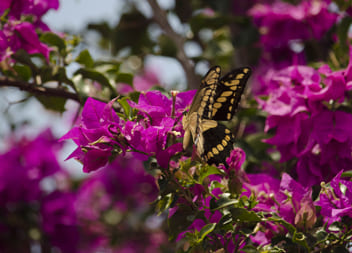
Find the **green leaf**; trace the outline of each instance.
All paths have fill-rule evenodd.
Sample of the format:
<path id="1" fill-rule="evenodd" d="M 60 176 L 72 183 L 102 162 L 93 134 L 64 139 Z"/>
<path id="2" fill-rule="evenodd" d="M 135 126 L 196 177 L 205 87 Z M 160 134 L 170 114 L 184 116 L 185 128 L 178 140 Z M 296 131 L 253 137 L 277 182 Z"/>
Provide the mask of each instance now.
<path id="1" fill-rule="evenodd" d="M 352 1 L 350 0 L 335 0 L 334 3 L 338 5 L 340 11 L 345 11 L 349 8 L 351 7 L 352 3 Z"/>
<path id="2" fill-rule="evenodd" d="M 25 50 L 21 49 L 17 51 L 16 52 L 16 53 L 12 55 L 12 59 L 13 58 L 18 62 L 23 64 L 29 66 L 32 71 L 33 74 L 38 73 L 38 69 L 36 65 L 33 62 L 30 56 Z"/>
<path id="3" fill-rule="evenodd" d="M 214 230 L 217 224 L 218 223 L 210 223 L 212 224 L 208 224 L 203 227 L 202 228 L 200 231 L 199 236 L 200 236 L 197 242 L 199 243 L 203 241 L 206 236 Z"/>
<path id="4" fill-rule="evenodd" d="M 350 253 L 350 252 L 345 246 L 341 245 L 336 245 L 338 246 L 334 247 L 332 252 L 335 253 Z"/>
<path id="5" fill-rule="evenodd" d="M 216 175 L 221 175 L 222 173 L 217 167 L 213 166 L 206 165 L 206 166 L 202 167 L 206 169 L 200 171 L 200 175 L 199 182 L 202 184 L 205 178 L 211 175 L 218 174 Z"/>
<path id="6" fill-rule="evenodd" d="M 131 50 L 131 55 L 136 55 L 145 54 L 148 49 L 152 48 L 154 44 L 151 40 L 149 36 L 148 30 L 148 26 L 152 20 L 146 18 L 143 14 L 136 10 L 132 10 L 129 12 L 123 14 L 120 18 L 119 24 L 110 31 L 109 39 L 112 39 L 112 53 L 114 54 L 123 49 L 127 47 Z"/>
<path id="7" fill-rule="evenodd" d="M 172 193 L 170 193 L 164 196 L 157 202 L 157 206 L 158 214 L 159 215 L 170 207 L 174 199 L 174 197 Z"/>
<path id="8" fill-rule="evenodd" d="M 223 231 L 232 231 L 233 229 L 233 219 L 231 214 L 230 213 L 226 213 L 228 214 L 223 215 L 220 220 L 217 224 L 218 224 L 218 228 L 219 228 Z"/>
<path id="9" fill-rule="evenodd" d="M 292 241 L 306 248 L 308 252 L 310 252 L 308 244 L 306 240 L 306 236 L 301 232 L 297 232 L 297 230 L 293 235 Z"/>
<path id="10" fill-rule="evenodd" d="M 347 178 L 345 179 L 349 178 L 352 179 L 352 170 L 348 170 L 350 171 L 346 171 L 341 174 L 341 178 Z"/>
<path id="11" fill-rule="evenodd" d="M 63 66 L 53 65 L 55 66 L 45 65 L 40 70 L 38 74 L 39 74 L 43 83 L 49 82 L 52 81 L 57 81 L 61 83 L 70 84 L 68 85 L 73 86 L 74 85 L 71 79 L 68 78 L 66 72 L 66 68 Z"/>
<path id="12" fill-rule="evenodd" d="M 338 28 L 337 29 L 337 34 L 342 43 L 347 43 L 348 30 L 352 22 L 352 18 L 349 16 L 345 16 L 339 24 Z"/>
<path id="13" fill-rule="evenodd" d="M 192 18 L 190 22 L 190 24 L 192 31 L 196 33 L 200 31 L 201 29 L 206 28 L 214 30 L 221 28 L 223 26 L 228 25 L 229 21 L 230 21 L 228 17 L 224 16 L 214 16 L 210 17 L 206 15 L 202 14 L 200 14 L 193 17 Z"/>
<path id="14" fill-rule="evenodd" d="M 87 49 L 86 49 L 82 51 L 75 60 L 77 62 L 83 65 L 88 68 L 92 68 L 94 65 L 94 61 L 91 55 Z"/>
<path id="15" fill-rule="evenodd" d="M 9 14 L 10 10 L 10 8 L 6 8 L 8 9 L 4 10 L 3 14 L 1 15 L 0 20 L 1 22 L 6 23 L 7 21 L 7 15 Z"/>
<path id="16" fill-rule="evenodd" d="M 80 74 L 84 77 L 82 78 L 90 79 L 99 83 L 103 86 L 108 87 L 112 92 L 115 97 L 117 95 L 116 92 L 115 88 L 113 87 L 107 78 L 106 76 L 101 73 L 92 69 L 91 69 L 82 68 L 78 70 L 73 74 L 76 75 Z"/>
<path id="17" fill-rule="evenodd" d="M 235 208 L 231 208 L 230 211 L 234 220 L 234 221 L 247 222 L 260 222 L 261 220 L 261 218 L 253 211 L 248 211 L 248 210 L 244 208 L 237 207 Z"/>
<path id="18" fill-rule="evenodd" d="M 240 202 L 236 199 L 230 199 L 226 197 L 222 197 L 218 199 L 212 198 L 210 203 L 210 207 L 212 211 L 221 209 L 225 208 L 232 207 Z"/>
<path id="19" fill-rule="evenodd" d="M 19 78 L 24 81 L 29 81 L 29 80 L 32 76 L 32 72 L 29 66 L 18 64 L 17 63 L 14 67 L 15 70 L 18 75 Z"/>
<path id="20" fill-rule="evenodd" d="M 64 83 L 68 84 L 72 86 L 74 86 L 74 85 L 71 79 L 68 78 L 66 71 L 67 69 L 65 67 L 61 66 L 57 68 L 55 72 L 54 70 L 54 80 L 56 80 L 62 83 Z"/>
<path id="21" fill-rule="evenodd" d="M 336 57 L 337 57 L 340 64 L 346 62 L 348 62 L 348 55 L 350 42 L 349 41 L 348 35 L 348 31 L 352 23 L 352 17 L 348 16 L 346 16 L 338 23 L 336 32 L 339 39 L 338 42 L 340 43 L 336 43 L 334 47 L 335 49 Z"/>
<path id="22" fill-rule="evenodd" d="M 138 103 L 139 98 L 140 94 L 140 92 L 137 91 L 129 93 L 130 100 L 134 102 Z"/>
<path id="23" fill-rule="evenodd" d="M 296 228 L 291 224 L 279 217 L 275 216 L 267 218 L 268 221 L 272 221 L 283 225 L 290 233 L 290 234 L 294 235 L 292 234 L 296 233 Z"/>
<path id="24" fill-rule="evenodd" d="M 125 83 L 131 85 L 129 86 L 133 86 L 133 74 L 129 73 L 118 73 L 116 78 L 115 80 L 118 84 L 119 82 L 121 83 Z"/>
<path id="25" fill-rule="evenodd" d="M 192 223 L 197 217 L 197 216 L 201 216 L 201 212 L 195 213 L 195 210 L 191 208 L 191 206 L 184 204 L 179 204 L 177 210 L 168 220 L 170 240 L 172 240 L 176 238 L 178 234 L 185 231 Z"/>
<path id="26" fill-rule="evenodd" d="M 42 34 L 40 38 L 41 41 L 47 44 L 52 46 L 56 46 L 59 50 L 60 51 L 66 49 L 65 40 L 61 38 L 61 37 L 54 33 L 50 32 L 45 32 L 47 33 Z"/>
<path id="27" fill-rule="evenodd" d="M 167 36 L 163 34 L 161 35 L 160 35 L 158 39 L 158 43 L 160 48 L 160 54 L 164 56 L 172 57 L 176 57 L 177 52 L 177 48 L 174 41 L 172 40 Z"/>
<path id="28" fill-rule="evenodd" d="M 36 95 L 36 97 L 41 104 L 47 109 L 62 113 L 63 112 L 65 111 L 65 107 L 66 99 L 61 97 L 48 96 Z"/>
<path id="29" fill-rule="evenodd" d="M 130 98 L 126 97 L 122 97 L 122 98 L 117 100 L 117 101 L 122 107 L 124 111 L 126 117 L 124 118 L 131 119 L 132 115 L 132 110 L 130 106 L 127 101 Z"/>

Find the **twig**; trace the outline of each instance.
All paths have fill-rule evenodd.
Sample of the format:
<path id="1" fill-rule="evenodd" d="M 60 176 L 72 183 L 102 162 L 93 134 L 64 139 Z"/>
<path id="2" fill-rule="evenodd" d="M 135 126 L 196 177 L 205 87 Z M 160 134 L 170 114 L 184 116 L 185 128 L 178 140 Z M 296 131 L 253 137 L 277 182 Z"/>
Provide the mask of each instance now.
<path id="1" fill-rule="evenodd" d="M 70 92 L 61 88 L 52 88 L 41 86 L 39 86 L 33 83 L 30 83 L 22 81 L 15 80 L 5 77 L 0 77 L 0 87 L 16 87 L 20 89 L 20 90 L 27 91 L 34 94 L 41 95 L 60 97 L 70 99 L 75 101 L 81 104 L 81 100 L 78 94 Z"/>
<path id="2" fill-rule="evenodd" d="M 177 53 L 176 57 L 181 64 L 185 72 L 188 83 L 188 87 L 191 89 L 198 89 L 200 80 L 198 78 L 195 74 L 194 67 L 192 63 L 185 53 L 184 48 L 184 39 L 178 34 L 174 31 L 168 22 L 167 17 L 165 11 L 161 9 L 156 0 L 147 0 L 152 9 L 154 14 L 153 17 L 155 21 L 161 28 L 170 39 L 174 42 L 177 49 Z"/>

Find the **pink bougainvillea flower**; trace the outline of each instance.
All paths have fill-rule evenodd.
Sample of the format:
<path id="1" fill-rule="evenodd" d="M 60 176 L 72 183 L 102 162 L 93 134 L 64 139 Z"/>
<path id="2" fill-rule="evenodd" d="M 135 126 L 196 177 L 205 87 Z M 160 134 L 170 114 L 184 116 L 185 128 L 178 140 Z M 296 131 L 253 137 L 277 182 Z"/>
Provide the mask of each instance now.
<path id="1" fill-rule="evenodd" d="M 0 4 L 0 14 L 3 14 L 5 10 L 9 9 L 9 11 L 8 15 L 13 18 L 19 20 L 21 19 L 21 15 L 33 15 L 38 21 L 48 10 L 53 9 L 57 10 L 59 7 L 59 0 L 2 0 Z"/>
<path id="2" fill-rule="evenodd" d="M 42 196 L 43 192 L 40 186 L 40 182 L 45 178 L 53 175 L 61 170 L 55 155 L 58 151 L 60 146 L 54 138 L 50 131 L 46 130 L 35 138 L 34 140 L 30 140 L 23 138 L 19 141 L 12 144 L 12 148 L 6 152 L 0 155 L 0 202 L 3 206 L 7 203 L 26 202 L 37 200 Z"/>
<path id="3" fill-rule="evenodd" d="M 68 192 L 64 192 L 54 191 L 43 199 L 41 205 L 42 225 L 43 229 L 50 240 L 52 244 L 60 249 L 64 252 L 71 252 L 73 253 L 78 252 L 79 234 L 79 230 L 76 216 L 76 212 L 74 208 L 74 204 L 76 196 L 72 193 Z"/>
<path id="4" fill-rule="evenodd" d="M 274 51 L 281 48 L 288 48 L 290 42 L 295 41 L 305 41 L 313 38 L 319 40 L 336 22 L 338 15 L 335 13 L 329 11 L 329 3 L 326 1 L 302 1 L 297 5 L 292 4 L 280 1 L 274 1 L 273 3 L 267 4 L 258 3 L 249 10 L 249 15 L 253 17 L 253 21 L 258 27 L 261 34 L 260 39 L 261 43 L 266 51 Z"/>
<path id="5" fill-rule="evenodd" d="M 282 163 L 291 159 L 297 159 L 296 170 L 299 182 L 306 186 L 311 186 L 322 181 L 330 180 L 339 171 L 348 169 L 351 161 L 352 139 L 351 131 L 352 117 L 350 113 L 338 110 L 331 110 L 329 104 L 333 103 L 337 106 L 348 98 L 346 92 L 350 89 L 348 85 L 351 81 L 350 69 L 351 62 L 345 71 L 333 71 L 326 65 L 317 70 L 307 66 L 291 66 L 278 71 L 272 71 L 261 80 L 265 83 L 266 93 L 264 99 L 257 97 L 258 105 L 269 114 L 266 121 L 265 131 L 275 130 L 275 134 L 265 142 L 276 146 L 280 153 Z"/>
<path id="6" fill-rule="evenodd" d="M 352 218 L 352 182 L 348 180 L 341 179 L 342 170 L 331 180 L 330 185 L 325 185 L 323 186 L 318 200 L 314 204 L 321 207 L 320 214 L 324 217 L 324 221 L 330 226 L 334 222 L 341 221 L 342 217 L 346 216 Z"/>
<path id="7" fill-rule="evenodd" d="M 114 100 L 108 104 L 89 98 L 86 102 L 82 112 L 82 116 L 81 123 L 75 127 L 62 137 L 61 140 L 71 139 L 76 143 L 78 147 L 68 158 L 74 158 L 82 162 L 84 171 L 89 172 L 105 166 L 110 160 L 114 151 L 119 150 L 123 155 L 127 151 L 135 151 L 140 152 L 139 158 L 145 160 L 149 156 L 155 156 L 158 162 L 162 167 L 167 168 L 171 157 L 182 150 L 182 146 L 179 142 L 168 146 L 168 136 L 181 137 L 183 133 L 181 122 L 182 113 L 189 104 L 194 91 L 181 93 L 176 94 L 173 98 L 169 98 L 158 91 L 150 91 L 141 94 L 137 103 L 129 101 L 130 106 L 138 110 L 138 116 L 132 121 L 125 121 L 118 117 L 112 107 Z"/>
<path id="8" fill-rule="evenodd" d="M 61 140 L 71 139 L 78 145 L 77 149 L 66 159 L 75 158 L 83 163 L 83 171 L 88 172 L 95 170 L 106 165 L 111 157 L 113 148 L 117 148 L 121 150 L 121 152 L 125 152 L 126 148 L 119 139 L 119 134 L 121 130 L 123 122 L 117 115 L 112 107 L 114 100 L 108 104 L 89 98 L 88 98 L 83 109 L 80 125 L 75 127 L 62 137 Z"/>

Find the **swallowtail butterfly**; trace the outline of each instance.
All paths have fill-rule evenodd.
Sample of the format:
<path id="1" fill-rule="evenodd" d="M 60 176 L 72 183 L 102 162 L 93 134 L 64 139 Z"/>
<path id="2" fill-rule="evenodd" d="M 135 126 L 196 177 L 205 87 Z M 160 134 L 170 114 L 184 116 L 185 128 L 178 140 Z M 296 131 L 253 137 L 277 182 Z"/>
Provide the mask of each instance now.
<path id="1" fill-rule="evenodd" d="M 200 87 L 195 96 L 189 110 L 184 116 L 182 120 L 182 124 L 185 131 L 183 142 L 183 148 L 186 149 L 190 142 L 191 135 L 199 155 L 202 159 L 209 164 L 214 164 L 218 165 L 222 163 L 227 167 L 226 159 L 233 148 L 234 138 L 230 130 L 217 121 L 228 121 L 232 119 L 240 101 L 245 85 L 251 73 L 251 69 L 247 67 L 236 69 L 221 77 L 221 70 L 219 66 L 213 66 L 202 79 Z"/>

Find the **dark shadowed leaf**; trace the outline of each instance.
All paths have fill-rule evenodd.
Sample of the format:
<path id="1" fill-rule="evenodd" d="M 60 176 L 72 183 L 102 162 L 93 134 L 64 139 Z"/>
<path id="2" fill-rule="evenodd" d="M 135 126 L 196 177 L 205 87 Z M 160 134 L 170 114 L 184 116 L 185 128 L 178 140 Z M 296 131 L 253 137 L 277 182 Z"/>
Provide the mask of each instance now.
<path id="1" fill-rule="evenodd" d="M 115 80 L 117 84 L 118 83 L 125 83 L 131 85 L 129 86 L 133 86 L 133 74 L 129 73 L 118 73 Z"/>
<path id="2" fill-rule="evenodd" d="M 82 68 L 78 70 L 73 74 L 76 75 L 81 74 L 83 78 L 90 79 L 97 82 L 103 86 L 108 87 L 115 95 L 116 97 L 116 91 L 109 81 L 106 76 L 99 72 L 91 69 Z"/>
<path id="3" fill-rule="evenodd" d="M 25 66 L 27 65 L 16 64 L 14 67 L 15 70 L 18 75 L 19 78 L 24 81 L 29 81 L 29 80 L 32 76 L 32 72 L 30 68 L 31 67 Z"/>
<path id="4" fill-rule="evenodd" d="M 47 96 L 36 95 L 36 97 L 45 108 L 51 110 L 62 113 L 63 112 L 65 111 L 65 107 L 66 99 L 61 97 Z"/>
<path id="5" fill-rule="evenodd" d="M 161 35 L 160 35 L 158 39 L 158 43 L 160 47 L 160 51 L 159 53 L 164 56 L 175 57 L 176 57 L 177 52 L 177 48 L 173 40 L 172 40 L 167 36 L 163 34 Z"/>
<path id="6" fill-rule="evenodd" d="M 60 51 L 66 49 L 65 40 L 56 34 L 51 32 L 47 32 L 43 34 L 42 34 L 40 38 L 40 40 L 47 44 L 51 46 L 54 46 L 58 48 L 59 50 Z"/>
<path id="7" fill-rule="evenodd" d="M 218 223 L 210 223 L 212 224 L 208 224 L 203 227 L 202 228 L 200 231 L 199 236 L 198 243 L 202 242 L 206 236 L 214 230 L 217 224 Z"/>
<path id="8" fill-rule="evenodd" d="M 247 209 L 238 207 L 236 208 L 231 208 L 230 211 L 232 215 L 234 220 L 236 221 L 236 220 L 240 222 L 260 222 L 261 220 L 261 218 L 253 211 L 248 211 Z"/>
<path id="9" fill-rule="evenodd" d="M 271 221 L 276 222 L 282 225 L 293 235 L 295 232 L 296 234 L 296 228 L 291 224 L 279 217 L 275 216 L 276 217 L 272 216 L 274 217 L 269 217 L 268 220 Z"/>
<path id="10" fill-rule="evenodd" d="M 38 68 L 36 66 L 33 62 L 30 56 L 25 50 L 21 49 L 17 51 L 16 52 L 16 53 L 11 56 L 16 60 L 16 61 L 25 65 L 29 66 L 32 71 L 32 73 L 36 73 L 38 72 Z"/>
<path id="11" fill-rule="evenodd" d="M 159 215 L 168 209 L 172 203 L 174 199 L 174 195 L 170 193 L 162 197 L 157 203 L 156 207 Z"/>
<path id="12" fill-rule="evenodd" d="M 186 230 L 192 223 L 196 217 L 197 215 L 194 209 L 191 208 L 191 206 L 180 204 L 179 203 L 177 211 L 170 217 L 168 221 L 170 234 L 170 239 L 172 240 L 176 239 L 177 235 L 182 232 Z M 199 216 L 201 214 L 199 213 L 198 213 Z"/>
<path id="13" fill-rule="evenodd" d="M 86 49 L 82 51 L 75 60 L 77 62 L 83 65 L 88 68 L 92 68 L 94 65 L 94 61 L 89 52 L 87 49 Z"/>
<path id="14" fill-rule="evenodd" d="M 130 119 L 132 115 L 132 111 L 130 106 L 127 101 L 130 98 L 126 97 L 122 97 L 122 98 L 117 100 L 117 101 L 122 107 L 124 111 L 125 115 L 124 119 L 125 118 Z"/>
<path id="15" fill-rule="evenodd" d="M 209 176 L 212 175 L 216 175 L 214 174 L 221 175 L 222 173 L 218 168 L 214 166 L 207 165 L 202 167 L 204 168 L 200 170 L 200 175 L 199 182 L 202 183 L 203 183 L 204 179 Z"/>
<path id="16" fill-rule="evenodd" d="M 193 32 L 197 33 L 199 31 L 204 28 L 213 29 L 218 29 L 227 24 L 228 24 L 229 20 L 229 18 L 225 16 L 215 16 L 211 17 L 203 14 L 200 14 L 193 17 L 192 18 L 190 22 L 191 27 Z"/>
<path id="17" fill-rule="evenodd" d="M 217 210 L 225 208 L 232 207 L 237 204 L 238 204 L 238 200 L 236 199 L 231 199 L 227 197 L 222 197 L 218 199 L 213 198 L 211 199 L 210 206 L 211 210 Z"/>
<path id="18" fill-rule="evenodd" d="M 309 247 L 307 242 L 306 239 L 307 239 L 305 235 L 301 232 L 295 232 L 293 235 L 292 241 L 304 247 L 309 251 Z"/>

